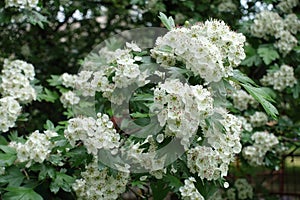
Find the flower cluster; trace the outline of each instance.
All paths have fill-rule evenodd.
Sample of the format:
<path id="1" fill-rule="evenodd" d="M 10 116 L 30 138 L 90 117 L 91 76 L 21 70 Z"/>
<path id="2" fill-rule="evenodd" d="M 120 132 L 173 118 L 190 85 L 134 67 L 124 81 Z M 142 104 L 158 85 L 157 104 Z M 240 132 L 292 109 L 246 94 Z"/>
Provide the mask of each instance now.
<path id="1" fill-rule="evenodd" d="M 263 112 L 256 111 L 253 115 L 250 116 L 250 122 L 253 127 L 260 127 L 265 125 L 268 121 L 268 116 Z"/>
<path id="2" fill-rule="evenodd" d="M 240 121 L 241 121 L 243 130 L 250 132 L 254 129 L 253 128 L 251 124 L 252 123 L 249 123 L 247 119 L 243 116 L 237 116 Z"/>
<path id="3" fill-rule="evenodd" d="M 41 133 L 38 131 L 33 132 L 27 139 L 27 140 L 23 145 L 22 143 L 13 141 L 8 145 L 16 149 L 17 153 L 17 162 L 24 163 L 22 162 L 27 162 L 26 167 L 30 167 L 33 161 L 35 162 L 42 163 L 49 156 L 52 149 L 55 146 L 53 142 L 51 142 L 49 138 L 54 137 L 59 135 L 55 132 L 48 130 L 43 133 Z"/>
<path id="4" fill-rule="evenodd" d="M 236 200 L 236 196 L 238 200 L 251 199 L 253 198 L 253 190 L 252 186 L 248 183 L 246 179 L 240 178 L 241 179 L 237 179 L 234 184 L 234 187 L 229 189 L 226 191 L 227 199 L 230 200 Z"/>
<path id="5" fill-rule="evenodd" d="M 126 185 L 129 180 L 129 173 L 123 172 L 119 172 L 114 176 L 109 174 L 109 170 L 106 168 L 99 170 L 98 164 L 97 160 L 87 166 L 85 171 L 81 173 L 82 178 L 76 180 L 72 187 L 75 192 L 78 199 L 83 200 L 89 199 L 92 200 L 110 200 L 118 198 L 119 194 L 123 193 L 126 189 Z"/>
<path id="6" fill-rule="evenodd" d="M 188 149 L 189 140 L 196 132 L 198 128 L 200 121 L 202 121 L 206 118 L 212 113 L 213 107 L 213 99 L 211 93 L 201 85 L 191 86 L 182 83 L 177 79 L 166 80 L 166 81 L 158 86 L 154 91 L 154 103 L 152 107 L 152 111 L 157 113 L 159 123 L 162 127 L 167 123 L 167 130 L 168 134 L 174 134 L 177 138 L 182 138 L 181 143 L 184 145 L 185 149 Z"/>
<path id="7" fill-rule="evenodd" d="M 207 83 L 220 81 L 222 77 L 228 77 L 232 72 L 232 67 L 237 66 L 245 57 L 243 46 L 246 38 L 241 34 L 236 33 L 230 30 L 230 28 L 222 21 L 213 20 L 211 21 L 207 21 L 203 24 L 194 25 L 189 28 L 182 27 L 180 28 L 176 28 L 170 31 L 164 36 L 157 39 L 155 48 L 151 50 L 152 57 L 156 58 L 156 61 L 165 67 L 174 65 L 177 61 L 181 61 L 185 63 L 187 69 L 189 69 L 196 75 L 200 75 Z"/>
<path id="8" fill-rule="evenodd" d="M 285 65 L 281 65 L 280 69 L 276 71 L 270 71 L 260 80 L 263 85 L 273 85 L 273 87 L 275 90 L 282 91 L 287 87 L 293 87 L 297 82 L 296 78 L 294 76 L 294 71 L 293 67 L 289 66 L 284 64 Z"/>
<path id="9" fill-rule="evenodd" d="M 139 167 L 139 169 L 148 171 L 151 173 L 153 173 L 164 168 L 165 162 L 165 157 L 161 157 L 161 158 L 157 156 L 157 146 L 152 136 L 153 135 L 149 135 L 144 142 L 140 143 L 141 142 L 134 143 L 133 141 L 127 140 L 125 144 L 125 145 L 120 148 L 120 151 L 125 158 L 133 165 Z M 141 147 L 143 145 L 148 143 L 149 144 L 149 148 L 147 151 L 146 149 Z M 162 174 L 158 175 L 161 176 Z"/>
<path id="10" fill-rule="evenodd" d="M 234 185 L 238 192 L 238 198 L 241 199 L 252 199 L 253 197 L 253 190 L 252 186 L 248 183 L 246 179 L 237 179 L 234 184 Z"/>
<path id="11" fill-rule="evenodd" d="M 36 8 L 39 1 L 40 0 L 5 0 L 5 7 L 12 7 L 27 8 Z"/>
<path id="12" fill-rule="evenodd" d="M 16 60 L 12 61 L 5 59 L 1 77 L 2 81 L 0 85 L 1 92 L 3 96 L 11 96 L 21 103 L 30 103 L 31 101 L 36 99 L 36 92 L 32 86 L 31 87 L 30 81 L 34 80 L 34 78 L 35 74 L 33 65 L 29 64 L 26 62 L 20 60 Z"/>
<path id="13" fill-rule="evenodd" d="M 91 117 L 81 117 L 73 118 L 68 121 L 68 125 L 64 132 L 65 136 L 69 141 L 72 146 L 76 146 L 75 145 L 77 141 L 81 141 L 87 149 L 87 151 L 95 156 L 97 156 L 99 149 L 103 149 L 110 150 L 117 148 L 119 145 L 120 135 L 116 133 L 116 130 L 114 129 L 113 122 L 109 119 L 108 115 L 99 113 L 97 116 L 97 120 Z"/>
<path id="14" fill-rule="evenodd" d="M 297 44 L 297 39 L 291 34 L 296 34 L 300 29 L 300 22 L 296 15 L 294 14 L 287 15 L 285 19 L 281 18 L 278 13 L 270 11 L 262 11 L 261 13 L 257 14 L 251 27 L 251 34 L 256 37 L 261 38 L 267 39 L 271 36 L 277 39 L 275 46 L 279 51 L 285 55 L 289 53 Z"/>
<path id="15" fill-rule="evenodd" d="M 251 31 L 252 35 L 259 38 L 263 38 L 268 39 L 268 36 L 273 36 L 284 29 L 284 24 L 282 19 L 278 13 L 270 11 L 265 10 L 256 15 L 252 25 L 251 27 Z"/>
<path id="16" fill-rule="evenodd" d="M 284 55 L 288 53 L 297 45 L 298 41 L 289 31 L 284 30 L 279 32 L 274 36 L 278 39 L 274 45 L 280 52 L 284 54 Z"/>
<path id="17" fill-rule="evenodd" d="M 234 155 L 240 152 L 242 148 L 240 141 L 240 136 L 242 129 L 242 125 L 238 118 L 233 115 L 226 113 L 227 112 L 219 108 L 218 112 L 222 115 L 223 119 L 219 121 L 222 126 L 218 123 L 212 122 L 208 128 L 203 125 L 204 138 L 207 138 L 207 142 L 211 145 L 211 147 L 201 146 L 197 146 L 193 148 L 188 151 L 188 166 L 192 173 L 198 173 L 198 175 L 201 179 L 214 180 L 227 175 L 230 162 L 232 162 L 234 158 Z"/>
<path id="18" fill-rule="evenodd" d="M 237 10 L 237 8 L 236 4 L 233 3 L 232 0 L 224 0 L 226 1 L 222 1 L 218 6 L 219 7 L 217 7 L 220 12 L 233 12 Z"/>
<path id="19" fill-rule="evenodd" d="M 274 134 L 266 132 L 255 132 L 251 137 L 251 138 L 254 142 L 254 144 L 250 146 L 245 147 L 242 152 L 243 156 L 249 163 L 250 164 L 254 166 L 260 165 L 264 165 L 264 158 L 267 152 L 271 150 L 276 146 L 279 142 L 277 138 Z"/>
<path id="20" fill-rule="evenodd" d="M 241 111 L 248 109 L 248 106 L 251 105 L 254 107 L 256 107 L 258 104 L 256 100 L 253 97 L 243 90 L 237 90 L 230 96 L 232 96 L 234 107 Z"/>
<path id="21" fill-rule="evenodd" d="M 293 14 L 289 14 L 285 16 L 284 21 L 284 25 L 285 29 L 290 31 L 293 34 L 295 34 L 300 31 L 300 20 L 298 18 L 296 14 L 292 13 Z"/>
<path id="22" fill-rule="evenodd" d="M 198 191 L 194 184 L 194 182 L 196 182 L 195 178 L 191 177 L 190 177 L 184 181 L 184 186 L 180 187 L 179 190 L 183 200 L 204 200 L 204 198 Z"/>
<path id="23" fill-rule="evenodd" d="M 9 129 L 10 128 L 14 126 L 17 119 L 21 112 L 21 107 L 17 101 L 12 97 L 8 96 L 9 97 L 4 97 L 0 99 L 0 120 L 1 118 L 0 125 L 0 131 L 3 132 L 7 132 Z"/>
<path id="24" fill-rule="evenodd" d="M 65 108 L 78 104 L 80 102 L 80 98 L 77 96 L 76 95 L 74 92 L 70 91 L 63 93 L 60 98 L 60 100 Z"/>
<path id="25" fill-rule="evenodd" d="M 289 13 L 293 11 L 291 10 L 299 4 L 299 0 L 283 0 L 275 7 L 278 9 L 282 12 L 287 13 Z"/>
<path id="26" fill-rule="evenodd" d="M 105 50 L 103 55 L 99 55 L 106 61 L 101 66 L 96 69 L 93 66 L 96 64 L 87 59 L 84 65 L 84 70 L 80 72 L 76 75 L 71 75 L 66 73 L 61 76 L 63 85 L 71 88 L 76 89 L 76 95 L 85 97 L 90 96 L 94 96 L 96 92 L 102 92 L 103 97 L 107 98 L 113 103 L 118 104 L 122 104 L 122 102 L 128 98 L 128 94 L 123 94 L 124 90 L 121 90 L 135 83 L 138 86 L 142 86 L 149 82 L 145 79 L 149 76 L 147 71 L 141 71 L 138 64 L 135 63 L 141 61 L 141 57 L 137 56 L 134 56 L 134 52 L 140 52 L 141 50 L 136 44 L 132 43 L 126 43 L 127 49 L 118 49 L 114 52 Z M 102 48 L 99 53 L 100 54 L 105 48 Z"/>

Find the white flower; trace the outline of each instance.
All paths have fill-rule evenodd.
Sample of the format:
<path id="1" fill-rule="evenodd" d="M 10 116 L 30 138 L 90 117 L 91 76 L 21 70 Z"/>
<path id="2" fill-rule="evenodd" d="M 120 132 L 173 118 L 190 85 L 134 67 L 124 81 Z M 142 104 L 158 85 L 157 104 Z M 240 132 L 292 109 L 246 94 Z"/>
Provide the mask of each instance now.
<path id="1" fill-rule="evenodd" d="M 204 200 L 204 198 L 199 192 L 196 187 L 195 188 L 194 182 L 196 182 L 195 178 L 191 177 L 190 177 L 184 181 L 184 186 L 180 187 L 179 190 L 183 200 Z"/>
<path id="2" fill-rule="evenodd" d="M 97 156 L 99 148 L 100 149 L 112 150 L 118 147 L 120 143 L 120 138 L 119 134 L 117 134 L 115 128 L 114 130 L 113 124 L 109 119 L 108 121 L 108 116 L 104 114 L 98 113 L 97 119 L 90 117 L 83 117 L 73 118 L 69 120 L 69 124 L 64 132 L 66 137 L 69 141 L 72 146 L 75 146 L 76 141 L 82 141 L 87 149 L 87 151 L 95 156 Z"/>
<path id="3" fill-rule="evenodd" d="M 126 42 L 126 47 L 133 50 L 133 51 L 137 52 L 141 52 L 141 49 L 138 47 L 139 46 L 134 43 L 133 42 L 131 43 Z"/>
<path id="4" fill-rule="evenodd" d="M 38 4 L 38 0 L 5 0 L 5 7 L 13 7 L 26 8 L 24 7 L 29 8 L 36 8 Z"/>
<path id="5" fill-rule="evenodd" d="M 260 112 L 256 111 L 253 115 L 250 116 L 250 123 L 251 123 L 253 127 L 259 127 L 263 126 L 268 122 L 268 118 L 266 114 L 264 112 Z"/>
<path id="6" fill-rule="evenodd" d="M 255 132 L 251 137 L 251 138 L 254 142 L 253 146 L 248 146 L 244 147 L 243 152 L 243 156 L 249 163 L 250 164 L 254 166 L 260 165 L 264 165 L 264 158 L 267 152 L 271 150 L 276 147 L 276 146 L 279 142 L 277 138 L 274 134 L 266 132 Z"/>
<path id="7" fill-rule="evenodd" d="M 248 183 L 246 179 L 237 179 L 234 184 L 234 185 L 237 190 L 238 195 L 238 199 L 252 199 L 253 197 L 253 190 L 252 186 Z"/>
<path id="8" fill-rule="evenodd" d="M 118 198 L 119 194 L 123 193 L 126 189 L 126 185 L 129 180 L 129 173 L 122 172 L 118 172 L 115 176 L 109 174 L 107 167 L 99 171 L 98 162 L 96 158 L 94 161 L 87 166 L 85 171 L 81 173 L 82 178 L 76 180 L 72 187 L 75 192 L 78 199 L 91 199 L 112 200 Z"/>
<path id="9" fill-rule="evenodd" d="M 2 91 L 2 95 L 5 96 L 11 96 L 21 103 L 29 103 L 34 100 L 36 99 L 36 92 L 30 83 L 34 78 L 35 73 L 33 65 L 32 65 L 20 60 L 9 61 L 8 59 L 5 59 L 3 68 L 2 73 L 2 81 L 0 85 L 0 87 Z"/>
<path id="10" fill-rule="evenodd" d="M 254 107 L 255 107 L 257 103 L 253 97 L 245 92 L 244 90 L 236 90 L 232 95 L 232 96 L 234 107 L 241 111 L 248 109 L 248 106 L 251 105 Z"/>
<path id="11" fill-rule="evenodd" d="M 80 102 L 80 98 L 73 92 L 72 91 L 68 91 L 68 92 L 63 93 L 61 97 L 60 96 L 60 101 L 62 102 L 64 107 L 67 107 L 78 104 Z"/>
<path id="12" fill-rule="evenodd" d="M 156 46 L 151 50 L 151 54 L 156 60 L 160 64 L 164 67 L 168 67 L 174 65 L 178 61 L 183 61 L 185 64 L 187 69 L 189 69 L 196 75 L 200 75 L 207 83 L 220 81 L 222 77 L 227 77 L 232 74 L 232 67 L 237 66 L 245 57 L 243 46 L 246 38 L 241 34 L 230 31 L 229 27 L 223 21 L 211 20 L 212 21 L 207 21 L 203 24 L 199 24 L 195 25 L 190 28 L 175 28 L 162 37 L 159 37 L 156 42 Z"/>
<path id="13" fill-rule="evenodd" d="M 293 67 L 284 64 L 282 65 L 281 65 L 280 69 L 276 71 L 271 71 L 269 72 L 260 80 L 263 85 L 273 85 L 273 87 L 275 90 L 282 91 L 286 88 L 289 87 L 293 87 L 297 82 L 296 78 L 294 76 L 294 71 Z"/>
<path id="14" fill-rule="evenodd" d="M 15 122 L 20 114 L 21 114 L 21 107 L 17 101 L 12 97 L 7 96 L 0 99 L 0 131 L 2 132 L 6 132 L 15 125 Z"/>
<path id="15" fill-rule="evenodd" d="M 39 163 L 43 163 L 45 159 L 49 156 L 51 151 L 54 146 L 54 144 L 50 141 L 51 137 L 54 137 L 58 135 L 56 132 L 50 131 L 44 131 L 44 133 L 39 133 L 39 131 L 35 131 L 28 137 L 26 142 L 24 144 L 15 142 L 12 142 L 8 145 L 16 149 L 17 153 L 17 162 L 27 162 L 26 167 L 30 167 L 33 161 Z"/>

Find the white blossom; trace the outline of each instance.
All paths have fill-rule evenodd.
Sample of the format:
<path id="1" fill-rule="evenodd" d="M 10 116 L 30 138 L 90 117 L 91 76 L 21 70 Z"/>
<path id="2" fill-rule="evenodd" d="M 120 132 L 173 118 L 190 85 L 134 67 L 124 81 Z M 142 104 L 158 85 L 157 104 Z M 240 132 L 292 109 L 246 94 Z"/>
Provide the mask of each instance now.
<path id="1" fill-rule="evenodd" d="M 246 38 L 241 34 L 236 33 L 230 30 L 228 26 L 223 21 L 211 20 L 212 21 L 207 21 L 203 24 L 198 24 L 194 25 L 190 28 L 176 28 L 170 31 L 165 35 L 157 39 L 155 48 L 151 50 L 151 54 L 156 60 L 159 63 L 164 67 L 168 67 L 174 65 L 178 61 L 183 61 L 185 64 L 187 69 L 190 69 L 196 75 L 200 75 L 207 83 L 212 82 L 217 82 L 221 80 L 221 78 L 230 76 L 232 73 L 232 67 L 237 66 L 245 57 L 243 46 Z"/>
<path id="2" fill-rule="evenodd" d="M 85 171 L 81 173 L 82 178 L 76 180 L 72 187 L 76 194 L 77 199 L 84 200 L 88 199 L 95 200 L 101 199 L 102 200 L 109 200 L 118 199 L 119 195 L 126 191 L 126 185 L 129 180 L 129 173 L 123 172 L 119 172 L 114 176 L 109 174 L 108 168 L 106 168 L 99 170 L 97 159 L 87 166 Z"/>
<path id="3" fill-rule="evenodd" d="M 251 137 L 251 138 L 254 142 L 254 144 L 249 146 L 244 147 L 242 152 L 243 156 L 249 163 L 250 164 L 254 166 L 260 165 L 264 165 L 264 158 L 267 152 L 273 149 L 279 142 L 277 138 L 274 134 L 266 132 L 255 132 Z"/>
<path id="4" fill-rule="evenodd" d="M 118 147 L 120 143 L 120 136 L 115 130 L 112 122 L 107 115 L 98 113 L 97 119 L 90 117 L 81 117 L 73 118 L 68 121 L 69 123 L 64 133 L 66 138 L 67 138 L 72 146 L 76 146 L 75 145 L 77 141 L 81 141 L 87 149 L 87 151 L 95 156 L 97 156 L 99 148 L 100 149 L 112 150 Z"/>
<path id="5" fill-rule="evenodd" d="M 5 7 L 11 7 L 26 8 L 36 8 L 38 4 L 39 1 L 37 0 L 5 0 Z"/>
<path id="6" fill-rule="evenodd" d="M 21 107 L 19 104 L 13 97 L 8 96 L 0 99 L 0 131 L 2 132 L 6 132 L 15 125 L 15 122 L 20 114 L 21 114 Z"/>
<path id="7" fill-rule="evenodd" d="M 250 122 L 253 127 L 260 127 L 265 125 L 268 121 L 268 116 L 263 112 L 256 111 L 253 115 L 250 116 Z"/>
<path id="8" fill-rule="evenodd" d="M 20 60 L 16 60 L 12 61 L 5 59 L 4 61 L 4 65 L 2 71 L 2 81 L 0 85 L 1 92 L 3 96 L 10 96 L 14 98 L 21 103 L 29 103 L 34 100 L 36 99 L 36 92 L 34 88 L 32 87 L 31 82 L 34 78 L 35 74 L 33 65 L 29 64 L 26 62 Z"/>
<path id="9" fill-rule="evenodd" d="M 54 143 L 50 142 L 51 137 L 54 137 L 58 135 L 56 132 L 50 131 L 48 130 L 43 133 L 41 133 L 38 131 L 33 132 L 27 139 L 27 141 L 23 144 L 19 142 L 12 141 L 9 145 L 10 146 L 16 149 L 17 153 L 17 162 L 27 162 L 26 166 L 27 168 L 31 166 L 32 162 L 34 162 L 43 163 L 47 158 L 50 154 L 53 147 L 54 147 Z"/>
<path id="10" fill-rule="evenodd" d="M 289 87 L 293 87 L 297 82 L 296 78 L 294 76 L 294 71 L 293 67 L 284 64 L 282 65 L 281 65 L 280 69 L 275 71 L 270 71 L 260 80 L 263 85 L 272 85 L 275 90 L 282 91 L 286 88 Z"/>
<path id="11" fill-rule="evenodd" d="M 184 186 L 180 187 L 179 190 L 183 200 L 204 200 L 204 198 L 199 192 L 196 187 L 195 188 L 194 182 L 196 182 L 195 178 L 191 177 L 190 177 L 184 181 Z"/>

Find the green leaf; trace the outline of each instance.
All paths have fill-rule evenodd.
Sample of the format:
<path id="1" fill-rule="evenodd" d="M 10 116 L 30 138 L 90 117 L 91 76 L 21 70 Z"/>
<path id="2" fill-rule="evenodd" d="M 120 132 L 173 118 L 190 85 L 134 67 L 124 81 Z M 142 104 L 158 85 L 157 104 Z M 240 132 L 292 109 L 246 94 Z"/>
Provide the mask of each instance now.
<path id="1" fill-rule="evenodd" d="M 57 75 L 51 75 L 51 79 L 47 79 L 47 83 L 48 82 L 50 86 L 58 86 L 62 85 L 62 83 L 61 76 Z"/>
<path id="2" fill-rule="evenodd" d="M 242 84 L 242 85 L 249 93 L 252 96 L 262 105 L 264 109 L 273 119 L 277 119 L 278 112 L 277 109 L 268 101 L 274 101 L 271 96 L 267 93 L 267 89 L 263 88 L 257 88 L 247 84 Z"/>
<path id="3" fill-rule="evenodd" d="M 163 181 L 159 180 L 156 182 L 152 181 L 150 185 L 153 193 L 153 200 L 161 200 L 166 198 L 164 197 L 166 197 L 168 193 L 170 188 L 168 188 L 166 184 Z"/>
<path id="4" fill-rule="evenodd" d="M 169 186 L 173 189 L 171 190 L 175 192 L 179 191 L 179 189 L 182 185 L 183 187 L 183 184 L 178 177 L 170 175 L 169 173 L 167 176 L 166 174 L 165 180 L 169 182 Z"/>
<path id="5" fill-rule="evenodd" d="M 56 194 L 59 190 L 60 188 L 65 191 L 67 192 L 71 192 L 71 185 L 75 182 L 75 178 L 70 176 L 66 174 L 61 172 L 57 172 L 54 181 L 51 182 L 50 187 L 51 192 L 55 193 Z"/>
<path id="6" fill-rule="evenodd" d="M 132 117 L 135 118 L 145 118 L 149 117 L 149 114 L 145 113 L 136 112 L 129 115 Z"/>
<path id="7" fill-rule="evenodd" d="M 0 176 L 0 183 L 8 183 L 8 186 L 13 186 L 17 187 L 20 186 L 23 181 L 25 177 L 21 172 L 20 169 L 14 166 L 7 169 L 6 170 L 5 174 L 6 175 Z"/>
<path id="8" fill-rule="evenodd" d="M 9 187 L 4 190 L 8 191 L 3 196 L 3 200 L 43 200 L 42 196 L 35 192 L 32 188 L 18 187 Z"/>
<path id="9" fill-rule="evenodd" d="M 16 150 L 14 148 L 4 145 L 0 145 L 0 149 L 4 152 L 10 154 L 16 154 Z"/>
<path id="10" fill-rule="evenodd" d="M 42 164 L 40 170 L 40 172 L 38 178 L 39 180 L 43 180 L 47 178 L 47 177 L 54 178 L 55 176 L 55 169 L 53 167 Z"/>
<path id="11" fill-rule="evenodd" d="M 0 145 L 0 149 L 5 153 L 0 153 L 0 166 L 11 166 L 17 158 L 16 154 L 16 150 L 14 148 L 4 145 Z"/>
<path id="12" fill-rule="evenodd" d="M 5 137 L 1 136 L 0 137 L 0 144 L 3 145 L 7 145 L 8 143 Z"/>
<path id="13" fill-rule="evenodd" d="M 87 152 L 86 148 L 83 146 L 79 146 L 79 147 L 72 149 L 66 153 L 66 156 L 69 157 L 68 161 L 73 165 L 71 166 L 76 167 L 82 164 L 86 164 L 90 156 Z"/>
<path id="14" fill-rule="evenodd" d="M 293 94 L 293 98 L 295 99 L 299 98 L 300 89 L 300 85 L 298 81 L 296 85 L 295 86 L 295 87 L 292 88 Z"/>
<path id="15" fill-rule="evenodd" d="M 167 29 L 170 30 L 174 29 L 175 28 L 175 24 L 173 18 L 171 17 L 167 18 L 167 17 L 164 13 L 160 12 L 159 18 Z"/>
<path id="16" fill-rule="evenodd" d="M 254 66 L 259 66 L 261 63 L 261 59 L 254 48 L 248 45 L 249 46 L 245 46 L 246 59 L 243 60 L 241 64 L 241 65 L 245 65 L 249 67 Z"/>
<path id="17" fill-rule="evenodd" d="M 256 83 L 250 78 L 246 75 L 244 74 L 239 70 L 233 70 L 233 76 L 230 78 L 233 79 L 241 83 L 247 84 L 249 83 L 253 85 L 256 85 Z"/>
<path id="18" fill-rule="evenodd" d="M 154 98 L 153 94 L 145 93 L 141 94 L 136 94 L 132 99 L 131 97 L 131 101 L 153 101 L 154 99 Z"/>
<path id="19" fill-rule="evenodd" d="M 46 88 L 44 88 L 44 93 L 40 94 L 38 94 L 38 99 L 41 100 L 46 100 L 44 101 L 54 103 L 56 99 L 60 98 L 59 97 L 58 93 L 56 91 L 52 91 Z"/>
<path id="20" fill-rule="evenodd" d="M 276 50 L 272 47 L 259 47 L 257 51 L 257 52 L 259 55 L 263 60 L 266 65 L 268 65 L 273 61 L 275 61 L 278 57 L 279 59 L 279 55 Z"/>
<path id="21" fill-rule="evenodd" d="M 47 18 L 38 12 L 32 10 L 28 11 L 28 9 L 26 13 L 25 11 L 27 18 L 28 22 L 34 25 L 38 24 L 42 29 L 44 28 L 43 23 L 48 23 Z"/>
<path id="22" fill-rule="evenodd" d="M 44 129 L 49 130 L 53 130 L 54 132 L 55 128 L 55 127 L 53 123 L 49 120 L 48 121 L 47 119 L 46 124 L 44 124 Z"/>
<path id="23" fill-rule="evenodd" d="M 17 156 L 13 154 L 8 154 L 0 153 L 0 166 L 11 166 L 17 158 Z"/>

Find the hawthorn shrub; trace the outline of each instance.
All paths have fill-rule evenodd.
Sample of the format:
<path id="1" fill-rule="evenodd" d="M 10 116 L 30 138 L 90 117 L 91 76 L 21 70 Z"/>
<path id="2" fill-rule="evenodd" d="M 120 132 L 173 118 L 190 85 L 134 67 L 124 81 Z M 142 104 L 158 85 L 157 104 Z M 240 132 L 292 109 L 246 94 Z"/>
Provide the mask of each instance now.
<path id="1" fill-rule="evenodd" d="M 233 0 L 219 1 L 178 1 L 150 0 L 112 1 L 6 0 L 0 2 L 1 46 L 0 57 L 1 66 L 0 83 L 0 194 L 2 199 L 161 199 L 167 198 L 177 199 L 257 199 L 270 196 L 267 190 L 255 187 L 255 183 L 247 178 L 262 169 L 279 170 L 283 155 L 294 153 L 299 147 L 299 53 L 298 45 L 300 26 L 298 17 L 299 1 L 293 0 L 237 1 Z"/>

